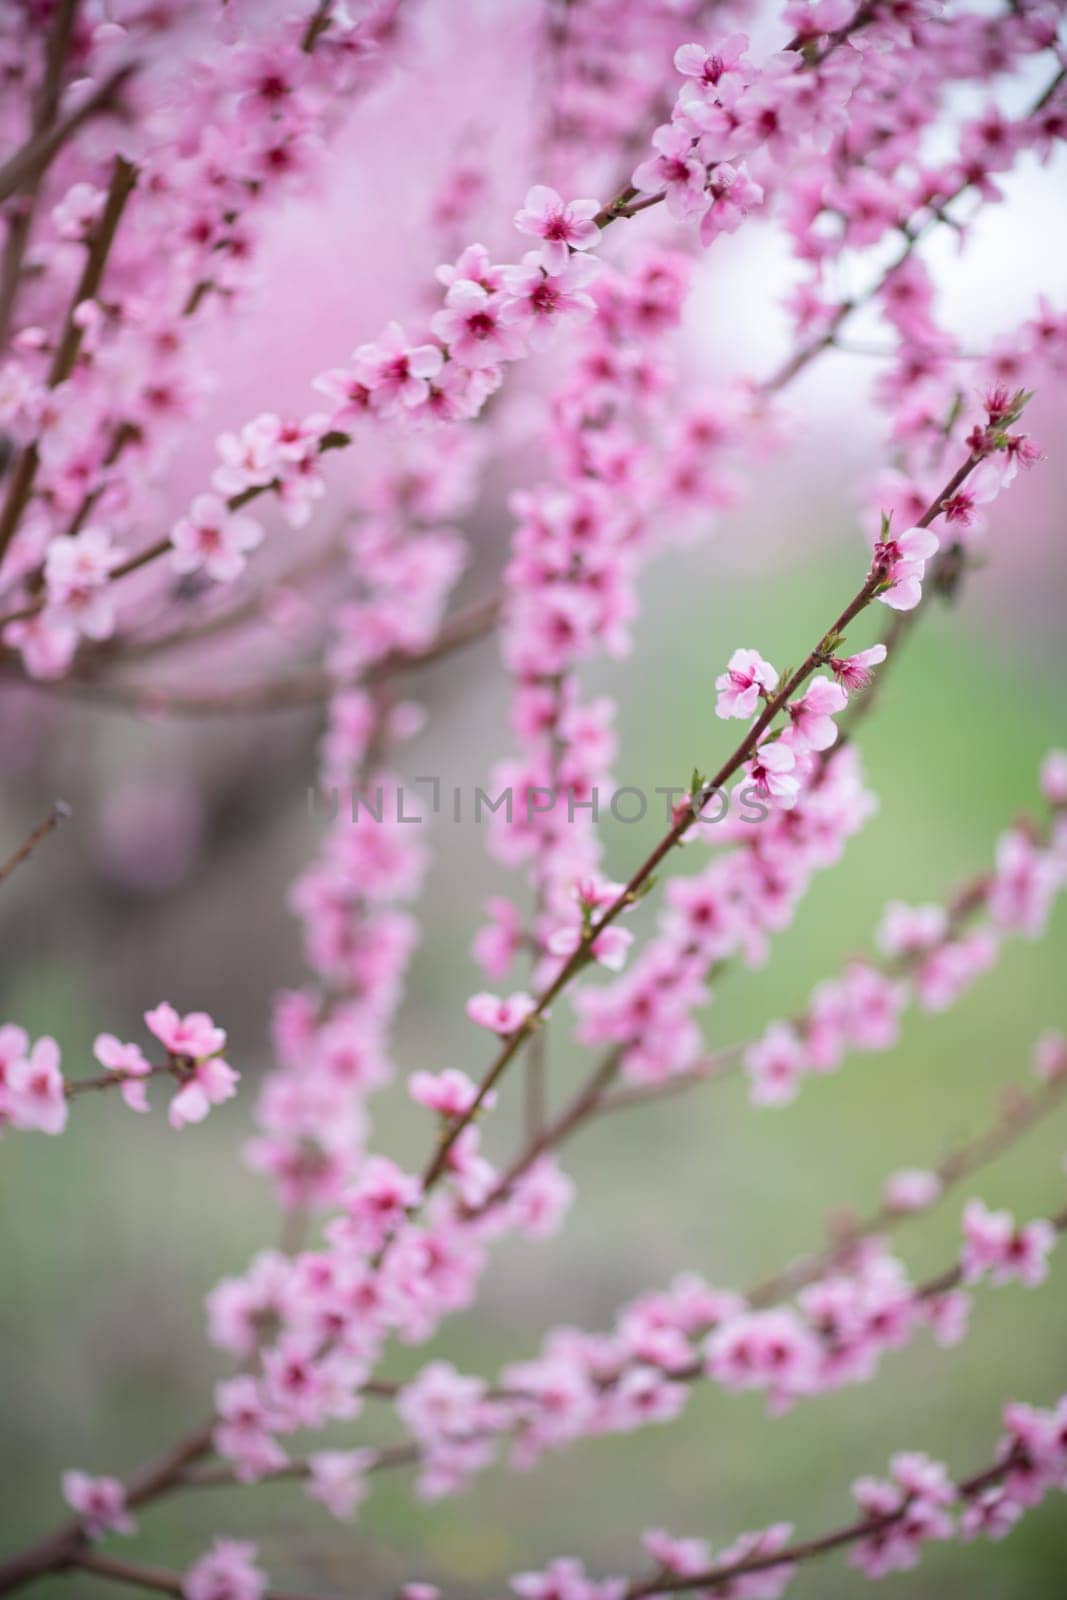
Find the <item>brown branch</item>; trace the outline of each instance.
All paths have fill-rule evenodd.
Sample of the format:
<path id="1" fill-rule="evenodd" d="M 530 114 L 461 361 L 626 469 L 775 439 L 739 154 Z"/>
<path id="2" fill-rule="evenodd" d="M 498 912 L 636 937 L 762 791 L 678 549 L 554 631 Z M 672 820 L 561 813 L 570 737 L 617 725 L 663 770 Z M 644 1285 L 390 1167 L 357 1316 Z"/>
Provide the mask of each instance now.
<path id="1" fill-rule="evenodd" d="M 165 1063 L 152 1065 L 148 1072 L 109 1071 L 90 1078 L 77 1079 L 65 1082 L 63 1091 L 68 1098 L 75 1098 L 86 1093 L 103 1091 L 132 1082 L 146 1082 L 161 1076 L 172 1076 L 181 1080 L 187 1075 L 173 1060 Z"/>
<path id="2" fill-rule="evenodd" d="M 61 147 L 91 118 L 101 111 L 109 108 L 123 85 L 138 68 L 137 63 L 129 62 L 117 68 L 76 108 L 53 126 L 35 134 L 0 167 L 0 202 L 6 200 L 47 168 Z"/>
<path id="3" fill-rule="evenodd" d="M 124 1584 L 148 1590 L 152 1592 L 180 1597 L 186 1593 L 184 1574 L 162 1567 L 115 1557 L 95 1551 L 85 1551 L 73 1557 L 70 1566 Z M 262 1591 L 262 1600 L 316 1600 L 315 1596 L 306 1591 L 281 1590 L 271 1587 Z"/>
<path id="4" fill-rule="evenodd" d="M 61 335 L 54 353 L 46 381 L 49 389 L 55 389 L 70 376 L 81 348 L 83 331 L 77 319 L 78 308 L 97 294 L 122 215 L 137 179 L 137 169 L 120 155 L 115 161 L 104 209 L 87 243 L 85 262 L 70 303 Z M 37 444 L 32 442 L 20 452 L 0 517 L 0 559 L 10 544 L 33 489 L 40 460 Z"/>
<path id="5" fill-rule="evenodd" d="M 264 681 L 223 690 L 179 691 L 162 686 L 126 684 L 76 676 L 57 680 L 16 679 L 27 688 L 85 698 L 109 708 L 158 716 L 206 717 L 277 712 L 322 704 L 342 690 L 378 684 L 402 672 L 421 670 L 485 638 L 497 624 L 502 601 L 496 596 L 474 603 L 445 622 L 435 639 L 424 650 L 407 653 L 396 650 L 353 677 L 344 679 L 315 666 L 294 669 Z"/>
<path id="6" fill-rule="evenodd" d="M 68 1570 L 86 1550 L 88 1541 L 81 1522 L 77 1518 L 69 1520 L 51 1533 L 0 1565 L 0 1595 L 7 1594 L 48 1573 Z M 148 1504 L 175 1484 L 189 1465 L 205 1455 L 210 1449 L 214 1425 L 213 1417 L 209 1422 L 185 1436 L 174 1446 L 126 1482 L 126 1505 L 132 1509 Z"/>
<path id="7" fill-rule="evenodd" d="M 749 1557 L 735 1562 L 727 1562 L 691 1574 L 681 1575 L 659 1572 L 653 1578 L 634 1582 L 625 1592 L 622 1600 L 643 1600 L 652 1595 L 683 1592 L 693 1588 L 716 1589 L 734 1580 L 813 1559 L 886 1532 L 904 1520 L 911 1509 L 911 1502 L 907 1499 L 897 1511 L 873 1517 L 862 1517 L 844 1527 L 814 1538 L 782 1547 L 774 1553 Z M 968 1500 L 1000 1482 L 1019 1461 L 1019 1455 L 1013 1452 L 956 1485 L 961 1500 Z"/>
<path id="8" fill-rule="evenodd" d="M 71 808 L 62 800 L 54 802 L 48 815 L 36 825 L 16 849 L 0 866 L 0 886 L 4 883 L 22 863 L 26 861 L 38 845 L 71 815 Z"/>
<path id="9" fill-rule="evenodd" d="M 5 345 L 16 305 L 26 250 L 28 246 L 37 207 L 42 173 L 36 173 L 24 183 L 10 214 L 0 269 L 0 349 Z M 51 128 L 56 119 L 66 63 L 72 38 L 78 0 L 61 0 L 56 9 L 45 45 L 42 79 L 33 100 L 31 123 L 32 136 L 39 136 Z"/>

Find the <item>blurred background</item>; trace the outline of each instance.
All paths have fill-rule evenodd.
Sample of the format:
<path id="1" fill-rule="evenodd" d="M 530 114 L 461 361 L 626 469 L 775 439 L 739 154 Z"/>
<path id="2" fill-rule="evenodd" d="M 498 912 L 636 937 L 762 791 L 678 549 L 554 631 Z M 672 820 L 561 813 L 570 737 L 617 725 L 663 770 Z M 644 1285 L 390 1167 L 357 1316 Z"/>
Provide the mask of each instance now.
<path id="1" fill-rule="evenodd" d="M 97 1030 L 140 1038 L 140 1013 L 162 998 L 210 1011 L 227 1026 L 243 1091 L 200 1128 L 174 1136 L 161 1113 L 135 1119 L 110 1095 L 80 1101 L 63 1140 L 9 1136 L 0 1151 L 1 1551 L 13 1548 L 56 1520 L 63 1467 L 124 1474 L 204 1415 L 211 1383 L 226 1370 L 204 1341 L 203 1296 L 280 1232 L 269 1188 L 238 1164 L 257 1080 L 270 1064 L 266 1025 L 272 992 L 304 980 L 299 938 L 283 897 L 319 839 L 306 807 L 322 715 L 316 708 L 197 722 L 138 716 L 49 693 L 4 687 L 0 715 L 0 855 L 60 795 L 74 815 L 0 896 L 0 1018 L 58 1038 L 69 1075 L 88 1074 Z M 849 1518 L 848 1484 L 901 1448 L 922 1448 L 966 1472 L 986 1461 L 1006 1396 L 1048 1403 L 1067 1387 L 1067 1261 L 1056 1258 L 1045 1288 L 981 1290 L 966 1343 L 947 1353 L 923 1337 L 885 1361 L 877 1381 L 766 1418 L 759 1399 L 699 1386 L 679 1423 L 585 1443 L 526 1472 L 492 1471 L 461 1498 L 419 1504 L 405 1472 L 379 1476 L 355 1526 L 339 1525 L 292 1484 L 180 1495 L 144 1516 L 138 1554 L 180 1568 L 218 1531 L 256 1539 L 274 1581 L 366 1595 L 421 1576 L 457 1595 L 503 1592 L 503 1575 L 571 1552 L 597 1574 L 639 1568 L 638 1530 L 657 1525 L 724 1545 L 743 1529 L 787 1517 L 804 1535 Z M 833 1209 L 869 1209 L 892 1168 L 928 1165 L 992 1119 L 1001 1087 L 1027 1077 L 1032 1042 L 1046 1026 L 1066 1026 L 1067 917 L 1062 906 L 1042 943 L 1008 942 L 1001 963 L 948 1015 L 906 1015 L 900 1047 L 811 1082 L 785 1112 L 753 1111 L 738 1080 L 596 1123 L 566 1153 L 580 1196 L 558 1238 L 499 1245 L 477 1310 L 455 1318 L 429 1347 L 393 1352 L 389 1375 L 402 1376 L 437 1354 L 484 1375 L 533 1351 L 556 1322 L 602 1328 L 625 1298 L 692 1268 L 719 1284 L 744 1285 L 820 1242 Z M 1026 419 L 1049 458 L 995 508 L 988 566 L 953 610 L 937 609 L 913 640 L 862 740 L 863 761 L 881 808 L 835 871 L 820 876 L 766 971 L 730 974 L 706 1018 L 708 1044 L 728 1043 L 801 1006 L 811 986 L 869 944 L 886 899 L 937 900 L 990 863 L 997 834 L 1036 799 L 1036 769 L 1049 746 L 1066 744 L 1063 612 L 1067 566 L 1063 391 L 1047 390 Z M 678 784 L 726 748 L 711 682 L 734 645 L 755 644 L 778 663 L 798 659 L 851 588 L 863 548 L 856 509 L 884 457 L 869 391 L 876 364 L 835 353 L 786 396 L 793 444 L 753 475 L 745 505 L 648 572 L 632 658 L 587 675 L 620 702 L 619 784 Z M 417 205 L 436 180 L 412 162 L 447 115 L 456 142 L 476 132 L 505 172 L 516 168 L 499 108 L 498 35 L 472 28 L 463 57 L 479 127 L 461 128 L 434 78 L 423 80 L 400 151 L 386 140 L 398 104 L 385 92 L 342 146 L 323 191 L 289 207 L 266 242 L 262 294 L 234 327 L 230 360 L 160 499 L 160 517 L 173 516 L 210 470 L 214 433 L 260 408 L 306 408 L 308 380 L 417 298 L 430 270 Z M 399 1070 L 481 1067 L 487 1049 L 463 1017 L 463 998 L 481 983 L 467 952 L 487 895 L 508 889 L 479 828 L 440 820 L 423 908 L 426 920 L 395 1048 Z M 1010 203 L 976 224 L 963 256 L 952 239 L 931 244 L 955 328 L 982 349 L 1029 313 L 1053 263 L 1067 261 L 1067 188 L 1062 167 L 1028 167 L 1006 185 Z M 770 228 L 718 241 L 686 316 L 694 371 L 766 373 L 787 347 L 785 251 Z M 411 684 L 431 715 L 404 766 L 471 789 L 507 747 L 506 682 L 490 640 Z M 885 1580 L 887 1594 L 966 1600 L 1059 1600 L 1067 1567 L 1067 1518 L 1053 1499 L 1000 1545 L 927 1547 L 920 1570 Z M 975 1183 L 987 1202 L 1037 1216 L 1063 1204 L 1067 1112 L 1031 1134 Z M 507 550 L 506 490 L 543 470 L 532 454 L 500 473 L 470 529 L 477 555 L 463 593 L 487 594 Z M 953 1259 L 964 1192 L 900 1233 L 900 1250 L 917 1271 L 936 1271 Z M 374 1102 L 375 1143 L 403 1161 L 424 1151 L 423 1121 L 397 1087 Z M 605 824 L 608 873 L 623 878 L 659 834 L 653 816 L 643 825 Z M 863 1582 L 837 1557 L 797 1576 L 797 1600 L 841 1600 Z M 562 1097 L 585 1070 L 561 1012 L 549 1046 L 552 1093 Z M 345 1442 L 395 1438 L 389 1415 L 368 1408 Z M 114 1592 L 81 1577 L 39 1586 L 41 1596 Z M 505 1103 L 496 1132 L 502 1154 L 515 1107 Z"/>

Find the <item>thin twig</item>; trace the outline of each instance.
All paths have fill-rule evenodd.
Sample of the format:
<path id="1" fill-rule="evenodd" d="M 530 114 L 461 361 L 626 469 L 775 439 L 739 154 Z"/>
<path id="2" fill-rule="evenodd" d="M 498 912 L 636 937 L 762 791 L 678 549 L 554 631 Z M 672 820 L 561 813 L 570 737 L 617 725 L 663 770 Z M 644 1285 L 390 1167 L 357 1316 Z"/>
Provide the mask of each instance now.
<path id="1" fill-rule="evenodd" d="M 4 883 L 22 863 L 26 861 L 38 845 L 71 815 L 71 808 L 63 800 L 57 800 L 46 817 L 36 825 L 18 847 L 0 866 L 0 884 Z"/>
<path id="2" fill-rule="evenodd" d="M 137 63 L 129 62 L 117 68 L 67 116 L 52 127 L 34 135 L 0 167 L 0 202 L 6 200 L 47 167 L 59 150 L 90 118 L 111 105 L 120 89 L 138 68 Z"/>
<path id="3" fill-rule="evenodd" d="M 137 169 L 120 155 L 115 161 L 103 211 L 87 243 L 85 264 L 73 293 L 61 334 L 52 358 L 47 378 L 48 389 L 55 389 L 71 375 L 81 347 L 84 330 L 77 314 L 83 303 L 96 297 L 121 218 L 137 179 Z M 32 492 L 40 460 L 37 443 L 30 443 L 24 448 L 16 463 L 0 517 L 0 558 L 4 554 L 16 532 L 23 512 Z"/>

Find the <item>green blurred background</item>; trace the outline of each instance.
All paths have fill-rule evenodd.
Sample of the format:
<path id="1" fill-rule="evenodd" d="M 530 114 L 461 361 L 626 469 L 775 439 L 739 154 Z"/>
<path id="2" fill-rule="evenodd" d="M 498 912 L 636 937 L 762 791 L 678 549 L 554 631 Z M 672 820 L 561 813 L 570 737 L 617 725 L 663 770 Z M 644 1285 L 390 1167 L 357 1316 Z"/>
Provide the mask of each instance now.
<path id="1" fill-rule="evenodd" d="M 36 758 L 2 821 L 12 839 L 40 796 L 72 789 L 80 800 L 73 820 L 5 893 L 3 1016 L 58 1036 L 70 1074 L 90 1071 L 89 1044 L 98 1027 L 139 1037 L 139 1013 L 162 996 L 210 1009 L 230 1027 L 244 1092 L 203 1127 L 172 1135 L 161 1112 L 136 1119 L 112 1096 L 79 1102 L 66 1138 L 7 1137 L 0 1152 L 4 1445 L 0 1485 L 0 1549 L 14 1548 L 58 1517 L 58 1475 L 68 1464 L 123 1474 L 203 1415 L 211 1381 L 226 1370 L 204 1343 L 202 1297 L 279 1232 L 268 1188 L 236 1164 L 257 1076 L 269 1062 L 263 1027 L 272 988 L 303 977 L 295 926 L 281 908 L 285 886 L 315 846 L 304 798 L 312 770 L 314 715 L 200 728 L 131 722 L 78 706 Z M 144 1516 L 137 1554 L 180 1568 L 218 1531 L 256 1539 L 273 1581 L 365 1596 L 419 1575 L 457 1595 L 503 1593 L 505 1574 L 572 1552 L 599 1573 L 640 1570 L 639 1529 L 657 1525 L 725 1544 L 741 1530 L 785 1517 L 807 1534 L 849 1519 L 851 1478 L 881 1469 L 895 1448 L 925 1448 L 965 1473 L 988 1459 L 1006 1396 L 1047 1403 L 1067 1387 L 1067 1259 L 1058 1254 L 1045 1288 L 981 1290 L 966 1343 L 946 1353 L 924 1336 L 885 1361 L 877 1381 L 766 1418 L 759 1399 L 698 1386 L 681 1421 L 548 1456 L 532 1473 L 492 1470 L 466 1495 L 428 1506 L 413 1500 L 406 1472 L 380 1476 L 355 1525 L 337 1524 L 294 1484 L 178 1495 Z M 387 1369 L 399 1376 L 437 1354 L 484 1375 L 533 1350 L 555 1322 L 602 1328 L 625 1298 L 691 1267 L 717 1283 L 743 1285 L 821 1241 L 832 1208 L 870 1206 L 893 1167 L 928 1164 L 991 1120 L 1001 1086 L 1028 1077 L 1031 1042 L 1044 1027 L 1063 1024 L 1067 917 L 1061 907 L 1043 943 L 1009 942 L 998 967 L 947 1016 L 907 1015 L 900 1047 L 809 1083 L 787 1111 L 752 1111 L 738 1080 L 606 1120 L 580 1135 L 565 1156 L 580 1193 L 566 1230 L 554 1240 L 499 1245 L 477 1310 L 456 1318 L 428 1348 L 392 1352 Z M 728 975 L 705 1019 L 708 1042 L 729 1042 L 800 1006 L 811 985 L 868 945 L 885 900 L 939 898 L 990 861 L 997 832 L 1035 800 L 1041 754 L 1065 738 L 1061 654 L 1045 575 L 1028 587 L 983 574 L 959 611 L 931 615 L 862 735 L 863 758 L 882 807 L 836 870 L 820 876 L 768 969 Z M 673 555 L 648 578 L 634 656 L 589 680 L 620 696 L 620 784 L 682 783 L 695 763 L 710 767 L 729 736 L 713 716 L 712 676 L 735 643 L 755 643 L 780 664 L 799 657 L 851 587 L 857 541 L 839 512 L 814 563 L 729 571 L 713 547 Z M 504 886 L 477 830 L 440 823 L 425 904 L 427 923 L 399 1033 L 399 1067 L 480 1067 L 487 1048 L 462 1017 L 462 997 L 479 984 L 466 952 L 485 894 Z M 123 888 L 101 866 L 93 832 L 99 796 L 127 769 L 179 778 L 215 770 L 215 802 L 193 865 L 166 894 Z M 886 1594 L 991 1600 L 1055 1600 L 1067 1591 L 1067 1521 L 1056 1497 L 1000 1545 L 929 1547 L 918 1571 L 885 1580 Z M 490 644 L 416 685 L 434 715 L 405 765 L 452 782 L 479 783 L 503 741 L 504 692 Z M 1041 1215 L 1063 1204 L 1067 1111 L 1027 1137 L 973 1185 L 990 1202 Z M 937 1270 L 953 1258 L 965 1189 L 898 1237 L 915 1270 Z M 403 1159 L 424 1149 L 422 1122 L 396 1090 L 375 1102 L 375 1142 Z M 802 1570 L 791 1592 L 803 1600 L 840 1600 L 864 1583 L 838 1556 Z M 553 1094 L 565 1094 L 585 1068 L 558 1007 L 549 1049 Z M 609 872 L 623 877 L 655 837 L 648 825 L 607 827 Z M 368 1410 L 336 1442 L 396 1438 L 388 1409 Z M 114 1592 L 81 1577 L 41 1584 L 41 1596 Z M 741 542 L 760 538 L 755 510 L 739 519 Z M 505 1105 L 496 1131 L 501 1155 L 515 1107 Z"/>

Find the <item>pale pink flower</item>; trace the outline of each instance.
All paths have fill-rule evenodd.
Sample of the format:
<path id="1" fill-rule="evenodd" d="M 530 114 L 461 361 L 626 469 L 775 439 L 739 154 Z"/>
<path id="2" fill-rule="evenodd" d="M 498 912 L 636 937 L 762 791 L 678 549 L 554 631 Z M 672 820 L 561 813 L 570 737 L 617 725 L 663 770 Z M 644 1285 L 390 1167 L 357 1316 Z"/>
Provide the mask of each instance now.
<path id="1" fill-rule="evenodd" d="M 875 568 L 882 576 L 887 588 L 877 596 L 885 604 L 896 610 L 903 611 L 914 609 L 921 599 L 923 579 L 927 560 L 939 549 L 939 539 L 929 528 L 915 526 L 894 537 L 888 530 L 875 546 L 874 558 Z"/>
<path id="2" fill-rule="evenodd" d="M 800 789 L 800 782 L 794 775 L 796 760 L 794 751 L 778 740 L 761 746 L 745 767 L 751 782 L 760 796 L 778 801 L 783 809 L 790 809 L 796 802 Z"/>
<path id="3" fill-rule="evenodd" d="M 898 1453 L 892 1456 L 890 1463 L 891 1476 L 908 1497 L 947 1507 L 958 1499 L 958 1492 L 944 1463 L 932 1459 L 923 1452 L 912 1451 Z"/>
<path id="4" fill-rule="evenodd" d="M 36 615 L 10 624 L 3 632 L 4 643 L 20 651 L 26 669 L 31 677 L 52 681 L 67 673 L 77 647 L 79 635 L 78 628 L 61 607 L 47 607 Z"/>
<path id="5" fill-rule="evenodd" d="M 217 582 L 232 582 L 246 567 L 246 553 L 259 545 L 263 537 L 262 526 L 252 518 L 231 513 L 223 501 L 212 494 L 201 494 L 193 501 L 188 514 L 176 523 L 171 532 L 171 542 L 174 548 L 172 563 L 177 572 L 186 573 L 201 570 Z"/>
<path id="6" fill-rule="evenodd" d="M 3 1091 L 3 1110 L 16 1128 L 56 1135 L 63 1131 L 67 1123 L 68 1109 L 60 1063 L 60 1049 L 53 1038 L 45 1036 L 36 1041 L 28 1055 L 6 1063 Z"/>
<path id="7" fill-rule="evenodd" d="M 936 904 L 927 904 L 914 907 L 895 901 L 888 904 L 876 934 L 876 944 L 888 956 L 914 956 L 938 946 L 945 937 L 948 927 L 948 915 L 944 907 Z"/>
<path id="8" fill-rule="evenodd" d="M 833 718 L 845 708 L 848 698 L 846 690 L 840 685 L 822 677 L 817 677 L 812 680 L 801 698 L 788 704 L 786 708 L 791 723 L 786 732 L 794 749 L 821 751 L 831 748 L 837 737 L 837 728 Z"/>
<path id="9" fill-rule="evenodd" d="M 474 1103 L 477 1095 L 477 1086 L 462 1072 L 456 1069 L 448 1069 L 436 1075 L 423 1071 L 413 1073 L 408 1081 L 409 1094 L 416 1102 L 446 1117 L 459 1117 L 468 1112 Z M 488 1108 L 494 1101 L 491 1093 L 482 1103 Z"/>
<path id="10" fill-rule="evenodd" d="M 1067 750 L 1052 750 L 1046 756 L 1042 764 L 1040 776 L 1040 783 L 1042 794 L 1050 806 L 1057 809 L 1067 807 Z"/>
<path id="11" fill-rule="evenodd" d="M 761 697 L 771 694 L 778 686 L 778 675 L 775 669 L 754 650 L 739 648 L 731 656 L 725 673 L 716 678 L 717 699 L 716 714 L 721 718 L 749 718 L 754 714 Z"/>
<path id="12" fill-rule="evenodd" d="M 438 345 L 426 343 L 412 346 L 400 324 L 392 321 L 376 342 L 358 347 L 352 358 L 354 377 L 370 391 L 374 408 L 388 415 L 424 405 L 429 396 L 429 380 L 436 377 L 443 365 L 443 355 Z"/>
<path id="13" fill-rule="evenodd" d="M 871 668 L 885 662 L 887 652 L 884 644 L 877 644 L 865 650 L 848 657 L 833 657 L 828 664 L 835 679 L 849 692 L 865 689 L 870 683 L 872 676 Z"/>
<path id="14" fill-rule="evenodd" d="M 236 1094 L 240 1075 L 217 1055 L 198 1061 L 191 1074 L 171 1101 L 168 1111 L 168 1122 L 176 1129 L 203 1121 L 213 1105 L 222 1104 Z"/>
<path id="15" fill-rule="evenodd" d="M 249 1542 L 217 1538 L 212 1549 L 191 1566 L 184 1574 L 182 1588 L 183 1600 L 262 1600 L 266 1592 L 266 1575 L 255 1566 L 256 1546 Z"/>
<path id="16" fill-rule="evenodd" d="M 1023 1507 L 1013 1500 L 1002 1486 L 995 1485 L 970 1498 L 961 1513 L 958 1526 L 960 1538 L 966 1541 L 980 1536 L 996 1541 L 1003 1539 L 1011 1532 L 1023 1515 Z"/>
<path id="17" fill-rule="evenodd" d="M 466 1008 L 467 1015 L 472 1021 L 501 1035 L 510 1035 L 536 1010 L 536 1002 L 527 993 L 516 993 L 504 999 L 487 992 L 481 992 L 469 998 Z"/>
<path id="18" fill-rule="evenodd" d="M 491 897 L 485 904 L 490 921 L 477 932 L 472 944 L 472 955 L 489 979 L 498 980 L 505 976 L 521 946 L 523 934 L 521 915 L 511 902 L 502 897 Z"/>
<path id="19" fill-rule="evenodd" d="M 431 329 L 448 349 L 450 358 L 465 367 L 477 369 L 494 367 L 502 362 L 513 361 L 524 353 L 524 343 L 519 331 L 505 320 L 506 299 L 501 293 L 487 291 L 482 285 L 467 279 L 457 279 L 447 291 L 444 308 L 431 318 Z"/>
<path id="20" fill-rule="evenodd" d="M 1047 1030 L 1038 1038 L 1034 1052 L 1034 1072 L 1039 1079 L 1046 1083 L 1056 1081 L 1067 1075 L 1067 1036 L 1057 1030 Z"/>
<path id="21" fill-rule="evenodd" d="M 595 312 L 596 304 L 588 289 L 600 270 L 600 263 L 584 255 L 570 256 L 559 272 L 545 274 L 535 253 L 528 253 L 521 265 L 505 268 L 506 293 L 501 312 L 502 321 L 516 329 L 535 348 L 541 348 L 560 327 L 574 327 L 589 321 Z"/>
<path id="22" fill-rule="evenodd" d="M 309 1473 L 308 1496 L 323 1503 L 333 1516 L 341 1520 L 350 1520 L 356 1509 L 369 1493 L 368 1470 L 375 1458 L 375 1452 L 367 1449 L 319 1451 L 308 1457 Z"/>
<path id="23" fill-rule="evenodd" d="M 943 1183 L 936 1173 L 920 1169 L 901 1169 L 890 1176 L 886 1183 L 883 1197 L 885 1206 L 896 1213 L 911 1213 L 925 1210 L 934 1205 L 942 1193 Z"/>
<path id="24" fill-rule="evenodd" d="M 707 171 L 704 163 L 697 154 L 691 134 L 677 123 L 667 123 L 657 128 L 652 136 L 651 142 L 657 154 L 639 165 L 632 175 L 632 186 L 643 194 L 664 194 L 668 211 L 681 221 L 702 216 L 711 203 L 706 187 Z"/>
<path id="25" fill-rule="evenodd" d="M 84 240 L 100 216 L 105 200 L 104 191 L 86 182 L 79 182 L 72 185 L 52 210 L 51 219 L 59 238 L 69 241 L 80 242 Z"/>
<path id="26" fill-rule="evenodd" d="M 139 1079 L 152 1071 L 151 1065 L 135 1043 L 122 1043 L 114 1034 L 100 1033 L 94 1042 L 93 1053 L 101 1065 L 122 1077 L 120 1092 L 125 1102 L 131 1109 L 140 1112 L 148 1112 L 145 1084 Z"/>
<path id="27" fill-rule="evenodd" d="M 626 930 L 610 925 L 589 944 L 590 953 L 596 961 L 610 971 L 619 972 L 624 968 L 629 949 L 633 942 L 633 935 Z M 553 930 L 545 939 L 545 947 L 551 954 L 566 958 L 571 956 L 583 945 L 584 935 L 581 923 L 573 923 Z"/>
<path id="28" fill-rule="evenodd" d="M 216 1026 L 206 1013 L 196 1012 L 181 1017 L 169 1003 L 163 1002 L 145 1014 L 145 1021 L 149 1029 L 172 1054 L 196 1060 L 216 1054 L 225 1046 L 226 1035 L 224 1030 Z"/>
<path id="29" fill-rule="evenodd" d="M 748 1048 L 745 1055 L 745 1066 L 752 1082 L 751 1098 L 755 1105 L 784 1105 L 794 1099 L 801 1079 L 809 1067 L 806 1051 L 794 1029 L 788 1023 L 772 1023 L 758 1042 Z"/>
<path id="30" fill-rule="evenodd" d="M 1048 1273 L 1048 1257 L 1056 1241 L 1056 1231 L 1049 1222 L 1040 1219 L 1018 1228 L 1011 1214 L 1006 1211 L 991 1212 L 980 1200 L 971 1200 L 965 1208 L 963 1219 L 964 1244 L 961 1259 L 963 1277 L 966 1282 L 973 1282 L 988 1273 L 995 1285 L 1016 1279 L 1029 1287 L 1035 1287 L 1044 1281 Z"/>
<path id="31" fill-rule="evenodd" d="M 683 102 L 695 93 L 704 98 L 732 99 L 748 80 L 753 69 L 744 56 L 749 44 L 748 36 L 738 33 L 717 41 L 709 50 L 694 42 L 681 46 L 674 53 L 674 64 L 677 71 L 692 81 L 682 87 Z"/>
<path id="32" fill-rule="evenodd" d="M 1041 850 L 1020 827 L 1001 835 L 996 848 L 996 869 L 988 897 L 988 905 L 991 918 L 997 927 L 1034 939 L 1043 932 L 1055 896 L 1062 884 L 1062 871 L 1051 853 Z"/>
<path id="33" fill-rule="evenodd" d="M 565 202 L 555 190 L 543 185 L 536 185 L 528 191 L 524 205 L 514 218 L 516 229 L 543 241 L 540 253 L 544 265 L 549 272 L 558 272 L 564 267 L 571 251 L 594 249 L 600 241 L 600 230 L 594 220 L 601 207 L 596 199 L 582 199 Z"/>
<path id="34" fill-rule="evenodd" d="M 699 235 L 702 246 L 708 247 L 718 235 L 735 233 L 753 210 L 762 204 L 764 199 L 764 188 L 750 177 L 743 164 L 733 164 L 722 162 L 710 168 L 707 187 L 710 204 L 700 220 Z"/>
<path id="35" fill-rule="evenodd" d="M 108 1533 L 130 1534 L 136 1531 L 136 1525 L 126 1508 L 125 1488 L 120 1481 L 111 1477 L 93 1477 L 79 1470 L 71 1469 L 62 1475 L 62 1490 L 64 1498 L 77 1514 L 88 1537 L 95 1540 Z"/>
<path id="36" fill-rule="evenodd" d="M 113 545 L 109 534 L 101 528 L 88 527 L 76 536 L 53 541 L 49 547 L 45 562 L 45 577 L 50 611 L 53 616 L 68 622 L 91 639 L 100 640 L 109 636 L 114 627 L 114 607 L 108 588 L 111 571 L 121 562 L 121 554 Z"/>
<path id="37" fill-rule="evenodd" d="M 571 1558 L 556 1558 L 542 1572 L 524 1572 L 514 1575 L 510 1580 L 510 1587 L 524 1600 L 619 1600 L 626 1585 L 620 1580 L 611 1579 L 595 1581 L 586 1575 L 582 1562 Z"/>

